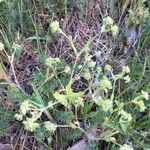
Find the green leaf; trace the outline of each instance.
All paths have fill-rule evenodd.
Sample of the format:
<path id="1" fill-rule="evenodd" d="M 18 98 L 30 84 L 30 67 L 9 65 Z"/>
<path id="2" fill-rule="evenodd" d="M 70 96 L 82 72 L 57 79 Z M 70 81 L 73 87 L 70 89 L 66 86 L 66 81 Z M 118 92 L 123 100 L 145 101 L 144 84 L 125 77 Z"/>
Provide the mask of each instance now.
<path id="1" fill-rule="evenodd" d="M 106 100 L 102 103 L 102 107 L 105 112 L 112 111 L 113 107 L 113 101 L 108 99 Z"/>
<path id="2" fill-rule="evenodd" d="M 130 126 L 131 123 L 129 122 L 120 122 L 120 125 L 123 132 L 127 134 L 129 133 L 129 130 L 128 130 Z"/>
<path id="3" fill-rule="evenodd" d="M 56 100 L 57 100 L 63 105 L 67 107 L 68 107 L 68 103 L 67 96 L 63 94 L 59 94 L 58 92 L 55 92 L 54 95 L 53 95 Z"/>
<path id="4" fill-rule="evenodd" d="M 69 101 L 69 103 L 77 104 L 80 103 L 81 99 L 79 98 L 83 97 L 84 93 L 82 92 L 80 92 L 76 93 L 72 91 L 71 87 L 71 83 L 69 83 L 66 87 L 66 91 L 67 97 Z"/>
<path id="5" fill-rule="evenodd" d="M 127 134 L 128 132 L 128 130 L 131 124 L 132 118 L 131 114 L 126 112 L 123 110 L 122 110 L 118 113 L 122 115 L 121 116 L 119 120 L 120 125 L 123 132 Z"/>
<path id="6" fill-rule="evenodd" d="M 109 79 L 105 76 L 104 75 L 101 79 L 100 77 L 100 89 L 105 91 L 108 92 L 106 91 L 112 89 L 112 85 Z"/>
<path id="7" fill-rule="evenodd" d="M 65 93 L 66 94 L 61 94 L 57 92 L 54 93 L 54 95 L 55 99 L 56 99 L 62 104 L 67 107 L 70 105 L 68 104 L 72 104 L 71 103 L 77 106 L 79 105 L 83 105 L 83 98 L 82 98 L 84 94 L 85 93 L 81 92 L 76 93 L 72 91 L 71 86 L 71 82 L 66 86 Z"/>
<path id="8" fill-rule="evenodd" d="M 65 123 L 69 124 L 73 121 L 74 117 L 74 115 L 72 111 L 67 112 L 65 111 L 57 111 L 55 115 L 56 119 L 57 122 L 60 123 Z"/>
<path id="9" fill-rule="evenodd" d="M 100 106 L 101 106 L 104 112 L 112 111 L 113 107 L 113 101 L 109 99 L 101 98 L 97 99 L 94 99 L 95 103 Z"/>
<path id="10" fill-rule="evenodd" d="M 87 69 L 85 70 L 84 71 L 82 76 L 87 80 L 90 80 L 92 75 L 91 76 L 91 72 Z"/>

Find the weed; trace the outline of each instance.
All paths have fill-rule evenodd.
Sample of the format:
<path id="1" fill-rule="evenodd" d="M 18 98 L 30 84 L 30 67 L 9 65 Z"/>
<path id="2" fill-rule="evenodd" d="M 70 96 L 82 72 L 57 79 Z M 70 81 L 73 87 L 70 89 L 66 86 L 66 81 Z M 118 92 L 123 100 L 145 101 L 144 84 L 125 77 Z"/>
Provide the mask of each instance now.
<path id="1" fill-rule="evenodd" d="M 106 142 L 110 142 L 120 147 L 120 149 L 125 147 L 129 149 L 134 149 L 128 145 L 123 145 L 117 141 L 117 136 L 121 135 L 123 136 L 127 136 L 132 139 L 132 135 L 138 137 L 138 135 L 133 128 L 135 123 L 135 119 L 137 116 L 133 113 L 139 114 L 140 112 L 144 112 L 148 109 L 145 104 L 149 97 L 148 92 L 142 91 L 136 95 L 133 99 L 129 100 L 124 100 L 124 98 L 119 98 L 115 93 L 117 81 L 123 81 L 126 83 L 130 83 L 130 76 L 129 78 L 130 68 L 127 66 L 123 67 L 119 74 L 114 74 L 113 68 L 109 65 L 107 65 L 103 68 L 100 69 L 96 64 L 91 58 L 90 55 L 85 47 L 79 51 L 78 51 L 73 43 L 72 39 L 65 34 L 60 28 L 59 23 L 55 21 L 50 26 L 53 32 L 58 32 L 66 37 L 76 57 L 73 67 L 69 69 L 69 73 L 64 70 L 61 70 L 61 59 L 57 58 L 52 58 L 50 57 L 46 59 L 45 64 L 46 68 L 51 72 L 51 76 L 46 77 L 51 79 L 56 78 L 58 82 L 57 89 L 45 91 L 44 95 L 37 90 L 39 88 L 33 85 L 34 96 L 36 100 L 34 101 L 29 98 L 29 99 L 21 103 L 19 113 L 15 115 L 16 119 L 20 120 L 24 125 L 26 130 L 33 132 L 43 129 L 47 132 L 49 132 L 49 137 L 45 137 L 50 145 L 53 140 L 53 136 L 57 129 L 62 132 L 64 128 L 67 130 L 74 129 L 78 130 L 84 134 L 88 137 L 88 131 L 87 133 L 88 126 L 98 128 L 100 125 L 104 131 L 99 135 L 98 140 L 105 140 Z M 88 93 L 82 92 L 83 91 L 75 92 L 73 91 L 72 86 L 76 79 L 81 77 L 85 78 L 88 83 Z M 80 57 L 82 53 L 86 53 L 85 57 L 89 57 L 85 65 L 78 68 L 77 66 L 77 62 Z M 62 83 L 61 74 L 65 74 L 69 75 L 69 82 L 65 85 Z M 93 71 L 94 67 L 98 76 L 98 81 L 95 82 Z M 64 119 L 53 119 L 56 118 L 60 118 L 61 112 L 66 114 Z M 42 118 L 45 113 L 46 118 L 43 120 Z M 83 72 L 88 71 L 88 76 Z M 49 94 L 51 99 L 47 98 Z M 48 82 L 50 80 L 44 79 Z M 87 44 L 91 44 L 91 41 Z M 40 88 L 43 88 L 43 84 Z M 87 114 L 85 116 L 85 110 Z M 45 84 L 49 84 L 47 83 L 44 81 Z M 81 115 L 79 110 L 81 110 Z M 88 101 L 88 105 L 86 104 Z M 58 117 L 55 115 L 59 115 Z"/>
<path id="2" fill-rule="evenodd" d="M 66 149 L 78 141 L 85 144 L 86 149 L 128 150 L 150 148 L 149 141 L 149 128 L 150 124 L 149 117 L 149 92 L 150 87 L 149 68 L 150 63 L 149 44 L 150 35 L 149 24 L 149 1 L 136 0 L 132 1 L 126 0 L 119 1 L 115 0 L 104 1 L 98 0 L 94 1 L 66 0 L 48 1 L 50 0 L 32 0 L 21 1 L 4 0 L 0 2 L 0 51 L 1 60 L 0 69 L 0 136 L 4 136 L 11 130 L 6 130 L 6 126 L 11 129 L 12 124 L 18 123 L 21 125 L 14 135 L 15 139 L 14 149 L 24 149 L 25 146 L 30 149 Z M 120 58 L 125 59 L 125 63 L 121 63 Z M 129 57 L 129 67 L 125 65 Z"/>

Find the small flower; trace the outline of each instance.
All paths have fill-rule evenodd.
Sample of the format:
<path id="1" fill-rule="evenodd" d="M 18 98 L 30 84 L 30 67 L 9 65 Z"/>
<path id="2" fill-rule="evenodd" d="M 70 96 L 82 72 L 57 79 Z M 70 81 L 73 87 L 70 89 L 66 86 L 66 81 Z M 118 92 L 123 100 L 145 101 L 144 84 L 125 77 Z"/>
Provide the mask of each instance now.
<path id="1" fill-rule="evenodd" d="M 110 29 L 113 35 L 114 36 L 115 36 L 119 33 L 119 29 L 117 25 L 115 25 L 111 26 L 111 29 Z"/>
<path id="2" fill-rule="evenodd" d="M 54 63 L 54 59 L 50 57 L 48 58 L 47 58 L 45 63 L 48 67 L 52 67 L 52 66 Z"/>
<path id="3" fill-rule="evenodd" d="M 30 105 L 29 101 L 24 101 L 26 102 L 22 102 L 22 104 L 20 106 L 20 110 L 23 115 L 26 115 L 26 112 L 30 109 L 31 103 Z"/>
<path id="4" fill-rule="evenodd" d="M 112 67 L 110 65 L 106 64 L 104 69 L 107 71 L 111 71 L 112 69 Z"/>
<path id="5" fill-rule="evenodd" d="M 52 137 L 51 136 L 47 138 L 48 143 L 51 144 L 52 140 Z"/>
<path id="6" fill-rule="evenodd" d="M 51 108 L 53 108 L 53 102 L 51 101 L 48 102 L 48 107 Z"/>
<path id="7" fill-rule="evenodd" d="M 60 63 L 61 62 L 59 58 L 55 58 L 49 57 L 48 59 L 47 57 L 45 64 L 49 67 L 51 68 L 52 67 L 55 65 Z"/>
<path id="8" fill-rule="evenodd" d="M 86 61 L 89 61 L 89 63 L 92 59 L 92 55 L 88 55 L 90 56 L 87 56 Z"/>
<path id="9" fill-rule="evenodd" d="M 109 25 L 113 25 L 114 21 L 113 20 L 110 16 L 107 16 L 107 17 L 103 19 L 103 24 Z"/>
<path id="10" fill-rule="evenodd" d="M 101 28 L 101 32 L 111 32 L 113 36 L 116 36 L 118 34 L 119 30 L 118 26 L 115 24 L 114 23 L 113 19 L 111 17 L 107 16 L 107 17 L 103 19 L 103 24 Z"/>
<path id="11" fill-rule="evenodd" d="M 67 65 L 64 71 L 67 75 L 71 70 L 72 69 L 68 66 Z"/>
<path id="12" fill-rule="evenodd" d="M 14 43 L 13 42 L 12 48 L 15 50 L 21 49 L 22 48 L 21 45 Z"/>
<path id="13" fill-rule="evenodd" d="M 86 80 L 90 80 L 91 78 L 91 73 L 87 68 L 85 71 L 84 69 L 83 76 Z"/>
<path id="14" fill-rule="evenodd" d="M 94 101 L 97 105 L 101 106 L 99 105 L 103 105 L 102 104 L 105 99 L 101 97 L 97 98 L 94 98 Z"/>
<path id="15" fill-rule="evenodd" d="M 130 70 L 129 66 L 124 66 L 122 69 L 123 72 L 128 74 L 129 72 L 130 74 Z"/>
<path id="16" fill-rule="evenodd" d="M 60 26 L 58 21 L 53 21 L 50 26 L 51 29 L 53 33 L 60 32 L 61 31 Z"/>
<path id="17" fill-rule="evenodd" d="M 110 111 L 111 112 L 113 108 L 113 101 L 109 99 L 108 99 L 104 101 L 102 105 L 103 110 L 106 112 Z"/>
<path id="18" fill-rule="evenodd" d="M 102 52 L 100 51 L 96 51 L 95 54 L 96 57 L 99 58 L 102 56 Z"/>
<path id="19" fill-rule="evenodd" d="M 4 48 L 4 46 L 2 42 L 0 42 L 0 50 L 1 52 Z"/>
<path id="20" fill-rule="evenodd" d="M 83 107 L 84 106 L 83 99 L 84 98 L 78 97 L 76 101 L 73 103 L 77 106 L 82 106 Z"/>
<path id="21" fill-rule="evenodd" d="M 123 79 L 125 80 L 125 83 L 129 83 L 131 80 L 128 74 L 127 77 L 126 75 Z"/>
<path id="22" fill-rule="evenodd" d="M 120 145 L 120 150 L 134 150 L 132 147 L 126 144 L 125 144 L 121 146 Z"/>
<path id="23" fill-rule="evenodd" d="M 33 111 L 31 111 L 30 114 L 31 114 L 34 121 L 35 121 L 41 117 L 42 113 L 41 111 L 35 110 Z"/>
<path id="24" fill-rule="evenodd" d="M 15 116 L 14 116 L 16 119 L 20 121 L 23 120 L 23 115 L 21 114 L 15 114 Z"/>
<path id="25" fill-rule="evenodd" d="M 149 94 L 146 92 L 142 90 L 141 93 L 144 99 L 145 98 L 147 101 L 149 98 Z"/>
<path id="26" fill-rule="evenodd" d="M 82 65 L 78 65 L 78 69 L 82 69 L 83 66 Z"/>
<path id="27" fill-rule="evenodd" d="M 97 98 L 94 98 L 94 102 L 98 105 L 102 107 L 103 111 L 106 112 L 111 111 L 113 107 L 113 101 L 109 99 L 105 99 L 101 97 Z"/>
<path id="28" fill-rule="evenodd" d="M 96 70 L 99 75 L 102 71 L 102 68 L 98 66 L 96 69 Z"/>
<path id="29" fill-rule="evenodd" d="M 146 107 L 143 101 L 144 100 L 134 100 L 133 103 L 135 103 L 138 107 L 139 105 L 140 111 L 140 112 L 144 112 L 146 109 Z"/>
<path id="30" fill-rule="evenodd" d="M 44 124 L 45 127 L 47 131 L 49 131 L 53 133 L 54 133 L 57 128 L 57 125 L 49 121 L 45 121 Z"/>
<path id="31" fill-rule="evenodd" d="M 101 33 L 108 32 L 109 32 L 109 28 L 105 25 L 103 24 L 101 28 Z"/>
<path id="32" fill-rule="evenodd" d="M 103 90 L 107 92 L 107 90 L 108 90 L 112 89 L 112 85 L 110 80 L 105 76 L 103 76 L 100 80 L 100 88 Z"/>
<path id="33" fill-rule="evenodd" d="M 96 63 L 96 62 L 92 60 L 88 62 L 88 67 L 91 68 L 95 67 Z"/>
<path id="34" fill-rule="evenodd" d="M 55 59 L 54 57 L 54 61 L 57 63 L 60 63 L 60 61 L 61 63 L 60 58 L 56 57 Z"/>
<path id="35" fill-rule="evenodd" d="M 25 127 L 25 129 L 31 132 L 35 131 L 37 127 L 38 128 L 40 126 L 39 123 L 33 121 L 35 120 L 32 118 L 27 118 L 25 122 L 24 120 L 23 123 Z"/>

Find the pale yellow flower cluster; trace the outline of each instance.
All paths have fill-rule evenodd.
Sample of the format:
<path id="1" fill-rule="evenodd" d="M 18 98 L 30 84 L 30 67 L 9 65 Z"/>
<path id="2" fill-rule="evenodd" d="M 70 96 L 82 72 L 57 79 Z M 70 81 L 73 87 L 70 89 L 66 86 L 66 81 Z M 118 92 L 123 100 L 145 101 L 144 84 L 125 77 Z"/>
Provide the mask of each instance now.
<path id="1" fill-rule="evenodd" d="M 61 31 L 60 26 L 58 21 L 53 21 L 50 25 L 51 31 L 54 33 L 58 32 L 59 33 Z"/>
<path id="2" fill-rule="evenodd" d="M 130 73 L 130 70 L 129 66 L 124 66 L 122 70 L 124 73 Z"/>
<path id="3" fill-rule="evenodd" d="M 119 30 L 118 26 L 116 25 L 111 17 L 107 16 L 107 17 L 103 19 L 103 24 L 101 28 L 101 32 L 111 32 L 113 36 L 116 36 L 118 34 Z"/>
<path id="4" fill-rule="evenodd" d="M 31 132 L 36 131 L 34 130 L 40 126 L 40 124 L 36 122 L 35 122 L 33 118 L 26 118 L 25 122 L 24 120 L 23 123 L 24 125 L 26 130 L 27 130 Z"/>
<path id="5" fill-rule="evenodd" d="M 44 124 L 45 127 L 47 131 L 49 131 L 53 133 L 54 133 L 57 128 L 57 125 L 49 121 L 45 121 Z"/>
<path id="6" fill-rule="evenodd" d="M 27 100 L 27 101 L 22 102 L 22 104 L 20 106 L 20 113 L 15 115 L 15 118 L 20 121 L 22 121 L 24 117 L 25 118 L 27 119 L 23 121 L 23 123 L 25 127 L 25 129 L 31 132 L 36 131 L 34 130 L 40 126 L 40 124 L 36 122 L 39 117 L 40 119 L 41 114 L 42 113 L 35 110 L 36 111 L 31 111 L 30 112 L 31 108 L 36 108 L 33 104 L 29 103 L 31 102 Z M 29 111 L 32 116 L 31 118 L 27 117 L 26 116 L 26 115 Z"/>
<path id="7" fill-rule="evenodd" d="M 146 107 L 144 103 L 143 99 L 148 100 L 149 98 L 149 94 L 146 92 L 142 90 L 140 95 L 135 98 L 132 102 L 139 107 L 140 111 L 140 112 L 144 112 L 146 109 Z"/>
<path id="8" fill-rule="evenodd" d="M 141 93 L 144 99 L 148 100 L 149 98 L 149 94 L 146 92 L 142 90 Z"/>

